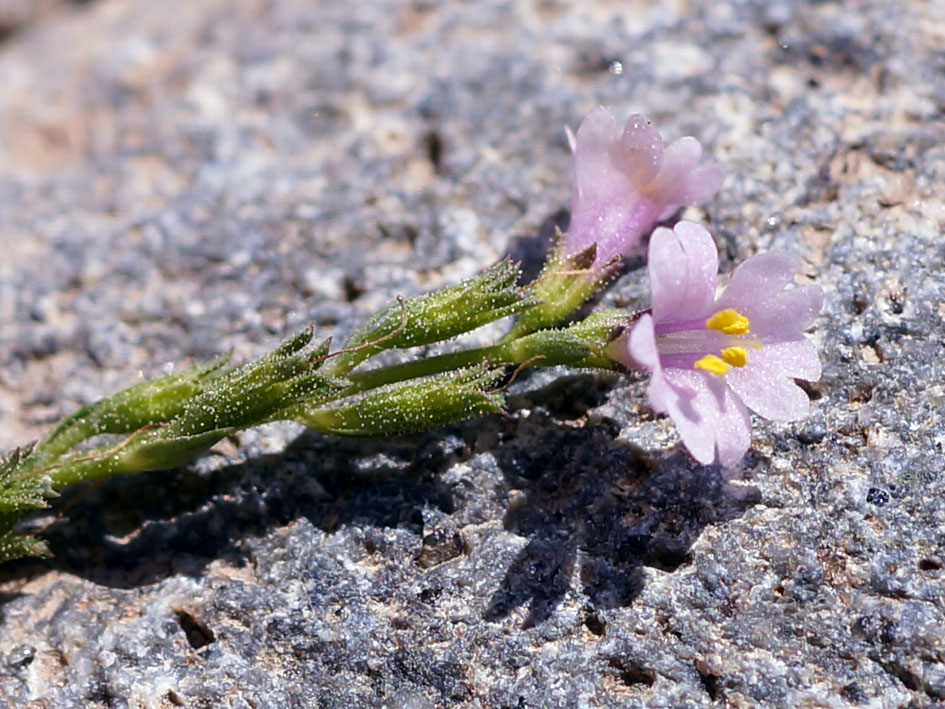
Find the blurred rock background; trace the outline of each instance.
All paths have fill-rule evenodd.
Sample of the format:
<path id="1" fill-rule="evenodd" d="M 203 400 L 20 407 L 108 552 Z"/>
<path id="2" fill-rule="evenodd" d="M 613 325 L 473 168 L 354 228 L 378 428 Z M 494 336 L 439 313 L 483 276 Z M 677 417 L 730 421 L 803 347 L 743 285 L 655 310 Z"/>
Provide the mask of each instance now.
<path id="1" fill-rule="evenodd" d="M 717 200 L 686 215 L 709 224 L 721 247 L 723 271 L 761 249 L 791 250 L 828 295 L 815 333 L 826 363 L 810 420 L 790 427 L 757 421 L 754 448 L 736 471 L 698 468 L 678 449 L 671 423 L 653 416 L 643 401 L 644 382 L 591 374 L 535 374 L 516 384 L 510 413 L 410 438 L 370 442 L 337 441 L 278 424 L 245 434 L 190 470 L 136 476 L 68 492 L 44 520 L 56 558 L 9 565 L 1 571 L 0 703 L 33 707 L 322 707 L 933 706 L 945 701 L 945 484 L 943 402 L 945 6 L 940 0 L 814 2 L 766 1 L 374 0 L 0 1 L 0 448 L 38 438 L 63 414 L 140 379 L 228 351 L 245 361 L 311 321 L 339 337 L 388 299 L 455 282 L 509 252 L 537 269 L 555 224 L 567 224 L 569 158 L 563 130 L 598 104 L 651 116 L 666 138 L 694 134 L 731 172 Z M 605 301 L 634 308 L 646 296 L 640 259 L 634 259 Z"/>

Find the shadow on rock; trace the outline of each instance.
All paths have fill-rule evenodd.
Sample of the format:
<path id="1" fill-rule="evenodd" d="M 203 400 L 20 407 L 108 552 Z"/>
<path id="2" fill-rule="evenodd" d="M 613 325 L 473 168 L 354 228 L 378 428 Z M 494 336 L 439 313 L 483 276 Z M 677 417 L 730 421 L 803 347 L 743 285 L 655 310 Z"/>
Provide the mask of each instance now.
<path id="1" fill-rule="evenodd" d="M 578 375 L 557 378 L 540 390 L 516 397 L 523 408 L 542 402 L 530 415 L 477 421 L 415 437 L 374 441 L 337 439 L 305 432 L 282 452 L 215 469 L 203 463 L 195 470 L 166 471 L 122 477 L 68 491 L 51 511 L 61 517 L 42 532 L 55 556 L 48 560 L 27 560 L 4 565 L 0 579 L 23 578 L 57 569 L 109 587 L 134 588 L 174 575 L 198 576 L 217 558 L 237 567 L 250 562 L 248 540 L 302 518 L 328 533 L 347 527 L 406 529 L 423 541 L 423 550 L 442 534 L 451 554 L 461 554 L 463 542 L 455 530 L 464 523 L 468 506 L 486 491 L 456 494 L 443 475 L 474 454 L 489 453 L 511 499 L 504 516 L 504 527 L 529 541 L 506 570 L 485 614 L 487 619 L 500 620 L 519 607 L 530 607 L 526 625 L 540 624 L 555 611 L 578 577 L 591 609 L 629 605 L 642 589 L 644 565 L 672 571 L 688 562 L 690 547 L 706 525 L 735 517 L 752 501 L 735 497 L 718 470 L 695 468 L 683 452 L 654 461 L 644 452 L 618 439 L 619 429 L 612 421 L 585 422 L 582 417 L 606 398 L 610 385 L 607 376 Z M 430 515 L 453 519 L 446 532 L 423 528 Z M 442 560 L 420 556 L 416 562 L 422 568 Z"/>
<path id="2" fill-rule="evenodd" d="M 488 620 L 501 620 L 517 608 L 529 606 L 525 627 L 540 624 L 552 614 L 569 591 L 576 571 L 591 611 L 629 605 L 643 589 L 645 566 L 672 572 L 690 562 L 690 548 L 706 526 L 735 518 L 757 500 L 757 490 L 733 490 L 719 469 L 696 467 L 681 450 L 656 461 L 640 449 L 618 440 L 619 428 L 610 420 L 578 427 L 557 423 L 541 413 L 530 417 L 519 421 L 516 432 L 503 443 L 495 454 L 510 489 L 519 490 L 505 516 L 504 527 L 529 541 L 509 567 L 499 589 L 494 593 L 484 617 Z"/>
<path id="3" fill-rule="evenodd" d="M 435 476 L 469 453 L 465 441 L 454 433 L 441 431 L 409 439 L 371 441 L 328 438 L 313 432 L 304 433 L 283 452 L 208 471 L 181 469 L 124 476 L 66 491 L 50 511 L 59 517 L 41 532 L 54 557 L 47 560 L 27 559 L 9 563 L 0 568 L 0 580 L 27 577 L 58 569 L 109 587 L 132 588 L 152 583 L 172 575 L 199 576 L 211 561 L 221 558 L 239 567 L 247 561 L 241 542 L 250 536 L 265 534 L 269 529 L 305 517 L 315 526 L 329 532 L 348 524 L 407 528 L 420 534 L 423 530 L 423 506 L 432 505 L 449 514 L 452 507 L 451 494 Z"/>

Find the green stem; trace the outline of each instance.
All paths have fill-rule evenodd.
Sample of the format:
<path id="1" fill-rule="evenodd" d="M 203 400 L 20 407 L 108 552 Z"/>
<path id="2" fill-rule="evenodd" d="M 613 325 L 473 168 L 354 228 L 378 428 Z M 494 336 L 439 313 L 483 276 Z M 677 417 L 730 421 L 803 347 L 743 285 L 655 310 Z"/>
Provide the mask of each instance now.
<path id="1" fill-rule="evenodd" d="M 385 385 L 440 373 L 485 362 L 496 365 L 516 362 L 514 355 L 510 357 L 514 349 L 510 347 L 513 343 L 504 344 L 458 351 L 366 371 L 348 375 L 355 385 L 342 391 L 337 398 L 340 399 Z"/>
<path id="2" fill-rule="evenodd" d="M 613 369 L 613 361 L 574 332 L 581 324 L 568 329 L 560 330 L 544 330 L 513 339 L 504 339 L 495 345 L 449 353 L 348 375 L 355 384 L 338 393 L 336 400 L 352 396 L 385 385 L 455 370 L 464 367 L 486 363 L 493 366 L 512 364 L 522 364 L 535 360 L 535 366 L 567 365 L 584 368 Z M 606 340 L 605 335 L 612 329 L 613 323 L 603 314 L 593 319 L 602 321 L 595 326 L 603 329 L 604 333 L 594 333 L 594 340 Z"/>

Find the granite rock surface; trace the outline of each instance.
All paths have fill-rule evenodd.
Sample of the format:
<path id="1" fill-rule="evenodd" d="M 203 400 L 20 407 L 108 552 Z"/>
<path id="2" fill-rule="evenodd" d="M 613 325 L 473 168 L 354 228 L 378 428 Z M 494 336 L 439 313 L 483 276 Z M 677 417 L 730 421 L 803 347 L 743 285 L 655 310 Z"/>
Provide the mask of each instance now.
<path id="1" fill-rule="evenodd" d="M 43 520 L 55 558 L 9 565 L 1 571 L 0 704 L 33 707 L 699 707 L 703 706 L 924 707 L 945 703 L 945 361 L 943 349 L 945 286 L 945 4 L 940 0 L 809 2 L 753 0 L 632 1 L 218 0 L 174 4 L 126 0 L 28 5 L 7 0 L 0 61 L 0 448 L 41 436 L 60 415 L 145 377 L 229 351 L 246 360 L 314 320 L 326 335 L 342 336 L 389 299 L 455 282 L 508 253 L 537 270 L 555 225 L 567 224 L 569 154 L 563 130 L 598 104 L 651 116 L 667 138 L 694 134 L 730 172 L 718 198 L 685 214 L 708 225 L 720 244 L 723 271 L 761 249 L 794 251 L 828 298 L 812 336 L 823 351 L 824 377 L 809 388 L 814 414 L 795 426 L 757 421 L 753 450 L 735 470 L 696 467 L 679 447 L 672 425 L 645 407 L 645 382 L 589 373 L 540 372 L 515 384 L 508 413 L 405 439 L 343 442 L 279 424 L 248 432 L 188 470 L 134 476 L 68 492 Z M 631 308 L 644 302 L 642 259 L 636 258 L 603 300 Z"/>

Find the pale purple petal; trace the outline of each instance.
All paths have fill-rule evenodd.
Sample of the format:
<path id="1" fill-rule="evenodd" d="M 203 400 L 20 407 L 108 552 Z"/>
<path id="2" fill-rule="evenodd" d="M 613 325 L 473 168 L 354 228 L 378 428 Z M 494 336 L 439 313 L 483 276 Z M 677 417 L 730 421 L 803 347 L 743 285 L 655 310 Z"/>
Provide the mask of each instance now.
<path id="1" fill-rule="evenodd" d="M 700 429 L 701 415 L 692 403 L 698 396 L 697 386 L 703 384 L 697 379 L 691 385 L 677 375 L 684 370 L 663 370 L 660 363 L 652 317 L 644 314 L 635 324 L 628 339 L 628 352 L 637 365 L 650 372 L 651 377 L 647 392 L 649 403 L 656 412 L 670 415 L 692 455 L 699 463 L 708 464 L 714 460 L 715 442 L 709 431 Z"/>
<path id="2" fill-rule="evenodd" d="M 758 350 L 750 350 L 748 359 L 750 365 L 757 361 L 762 361 L 781 377 L 811 381 L 817 381 L 821 375 L 821 363 L 816 347 L 807 337 L 801 335 L 786 341 L 766 343 Z M 734 369 L 729 376 L 736 375 L 742 370 Z"/>
<path id="3" fill-rule="evenodd" d="M 740 460 L 750 444 L 750 418 L 746 408 L 719 377 L 693 370 L 675 369 L 663 369 L 660 363 L 652 318 L 645 314 L 637 321 L 628 339 L 628 352 L 636 364 L 652 373 L 647 393 L 650 404 L 657 413 L 668 414 L 674 422 L 685 446 L 697 461 L 706 465 L 717 459 L 723 466 L 731 466 Z"/>
<path id="4" fill-rule="evenodd" d="M 662 221 L 668 219 L 683 206 L 703 204 L 715 196 L 721 185 L 725 175 L 723 167 L 714 161 L 708 161 L 698 167 L 692 168 L 686 173 L 673 178 L 668 175 L 661 174 L 659 178 L 645 188 L 642 196 L 662 205 L 657 220 Z M 676 178 L 675 182 L 669 181 Z"/>
<path id="5" fill-rule="evenodd" d="M 790 338 L 807 329 L 813 324 L 823 305 L 823 290 L 817 285 L 807 285 L 791 288 L 777 293 L 766 299 L 762 296 L 741 306 L 740 311 L 749 318 L 752 333 L 765 339 Z"/>
<path id="6" fill-rule="evenodd" d="M 820 362 L 814 347 L 805 337 L 792 341 L 767 345 L 757 351 L 750 352 L 746 367 L 731 370 L 726 378 L 731 388 L 747 406 L 760 415 L 771 420 L 782 422 L 799 420 L 809 413 L 809 400 L 807 394 L 793 381 L 794 377 L 816 381 L 820 375 Z"/>
<path id="7" fill-rule="evenodd" d="M 698 140 L 691 136 L 687 136 L 676 140 L 669 144 L 663 151 L 661 168 L 656 176 L 646 187 L 644 194 L 651 199 L 658 200 L 666 204 L 673 204 L 680 205 L 680 196 L 691 174 L 696 167 L 702 154 L 702 149 Z"/>
<path id="8" fill-rule="evenodd" d="M 633 326 L 627 341 L 627 352 L 635 365 L 651 373 L 660 369 L 660 361 L 655 336 L 653 319 L 648 313 L 641 316 Z"/>
<path id="9" fill-rule="evenodd" d="M 704 409 L 711 409 L 715 399 L 709 392 L 704 382 L 695 380 L 687 381 L 688 377 L 680 376 L 690 374 L 687 370 L 672 369 L 666 371 L 668 376 L 652 377 L 648 389 L 648 398 L 652 407 L 659 413 L 668 414 L 674 423 L 684 444 L 694 459 L 705 466 L 715 461 L 715 437 L 713 429 L 704 419 Z M 701 392 L 692 385 L 704 387 L 705 391 Z M 698 399 L 702 406 L 697 408 L 695 404 Z"/>
<path id="10" fill-rule="evenodd" d="M 820 357 L 816 347 L 807 337 L 802 336 L 795 340 L 768 344 L 763 348 L 766 357 L 773 367 L 777 367 L 788 377 L 814 382 L 820 379 L 822 372 L 822 367 Z"/>
<path id="11" fill-rule="evenodd" d="M 746 406 L 726 383 L 710 374 L 702 375 L 721 391 L 714 395 L 722 397 L 721 412 L 720 418 L 714 425 L 717 458 L 719 463 L 724 467 L 731 467 L 738 463 L 749 449 L 751 442 L 751 419 L 750 414 Z"/>
<path id="12" fill-rule="evenodd" d="M 769 252 L 755 255 L 744 262 L 735 269 L 728 284 L 718 301 L 719 308 L 737 308 L 741 305 L 765 298 L 781 290 L 792 281 L 800 266 L 800 260 L 793 255 L 777 252 Z"/>
<path id="13" fill-rule="evenodd" d="M 734 308 L 749 318 L 751 332 L 762 337 L 790 338 L 810 327 L 823 306 L 823 292 L 818 286 L 810 285 L 788 288 L 801 264 L 797 258 L 788 254 L 773 252 L 760 254 L 749 259 L 736 269 L 718 302 L 718 309 Z"/>
<path id="14" fill-rule="evenodd" d="M 599 106 L 582 121 L 573 140 L 573 159 L 574 171 L 571 207 L 571 222 L 564 241 L 564 250 L 567 255 L 575 255 L 597 243 L 598 248 L 595 266 L 602 266 L 624 251 L 624 240 L 631 246 L 637 242 L 643 230 L 649 227 L 654 217 L 646 210 L 641 210 L 641 201 L 628 177 L 615 162 L 615 151 L 618 146 L 620 135 L 615 116 L 608 110 Z"/>
<path id="15" fill-rule="evenodd" d="M 601 180 L 613 172 L 611 153 L 619 135 L 616 119 L 612 112 L 603 107 L 598 107 L 585 117 L 581 123 L 574 138 L 573 150 L 574 154 L 574 196 L 582 197 L 598 188 Z"/>
<path id="16" fill-rule="evenodd" d="M 582 201 L 579 210 L 572 213 L 571 222 L 563 244 L 566 255 L 576 255 L 596 243 L 597 249 L 594 267 L 602 267 L 611 261 L 614 257 L 627 254 L 639 241 L 643 234 L 651 228 L 656 219 L 656 213 L 651 202 L 641 199 L 628 200 L 625 195 L 607 199 L 605 194 L 601 199 Z"/>
<path id="17" fill-rule="evenodd" d="M 666 369 L 658 381 L 655 377 L 651 382 L 648 394 L 655 409 L 668 413 L 674 422 L 685 446 L 697 461 L 706 465 L 716 460 L 725 467 L 732 466 L 740 460 L 749 447 L 751 438 L 750 417 L 746 408 L 720 377 L 692 370 Z"/>
<path id="18" fill-rule="evenodd" d="M 720 164 L 713 161 L 708 161 L 691 172 L 678 194 L 679 205 L 698 205 L 707 202 L 716 195 L 724 179 L 725 173 L 724 168 Z"/>
<path id="19" fill-rule="evenodd" d="M 576 255 L 596 243 L 598 248 L 594 267 L 603 266 L 617 256 L 628 254 L 656 221 L 669 215 L 682 206 L 707 200 L 716 192 L 721 180 L 721 170 L 712 163 L 699 164 L 701 147 L 695 138 L 683 138 L 664 148 L 660 135 L 645 117 L 632 115 L 621 134 L 613 114 L 605 108 L 597 108 L 589 114 L 569 139 L 574 155 L 574 181 L 572 190 L 571 221 L 563 246 L 566 255 Z"/>
<path id="20" fill-rule="evenodd" d="M 630 208 L 626 208 L 621 204 L 605 211 L 606 219 L 601 219 L 597 231 L 599 235 L 596 241 L 598 245 L 598 252 L 595 265 L 600 266 L 610 261 L 616 256 L 627 256 L 646 233 L 650 230 L 657 219 L 656 205 L 648 200 L 641 198 L 630 204 Z"/>
<path id="21" fill-rule="evenodd" d="M 673 321 L 685 321 L 705 317 L 712 309 L 715 295 L 718 264 L 717 248 L 711 236 L 705 228 L 693 222 L 681 221 L 671 230 L 664 227 L 657 228 L 650 239 L 648 257 L 648 275 L 651 287 L 651 304 L 654 320 L 658 323 Z"/>
<path id="22" fill-rule="evenodd" d="M 628 120 L 624 129 L 619 148 L 615 154 L 621 166 L 636 187 L 641 188 L 655 178 L 660 171 L 664 151 L 662 138 L 650 120 L 639 114 L 634 114 Z"/>

